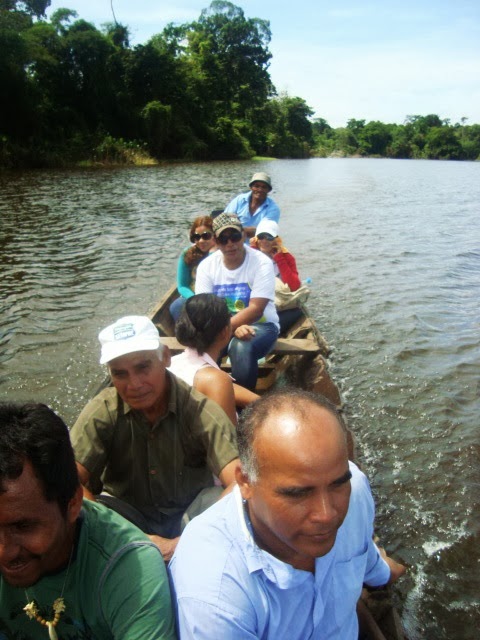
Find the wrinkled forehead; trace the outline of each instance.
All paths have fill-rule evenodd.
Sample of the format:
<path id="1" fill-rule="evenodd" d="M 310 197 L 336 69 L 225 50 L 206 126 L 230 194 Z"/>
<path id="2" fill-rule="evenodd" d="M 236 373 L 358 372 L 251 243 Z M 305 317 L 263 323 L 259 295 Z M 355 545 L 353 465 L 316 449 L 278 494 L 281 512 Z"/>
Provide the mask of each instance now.
<path id="1" fill-rule="evenodd" d="M 161 360 L 164 352 L 164 345 L 161 345 L 156 349 L 137 351 L 126 354 L 112 360 L 108 364 L 109 369 L 135 366 L 143 362 L 153 362 L 151 361 Z"/>

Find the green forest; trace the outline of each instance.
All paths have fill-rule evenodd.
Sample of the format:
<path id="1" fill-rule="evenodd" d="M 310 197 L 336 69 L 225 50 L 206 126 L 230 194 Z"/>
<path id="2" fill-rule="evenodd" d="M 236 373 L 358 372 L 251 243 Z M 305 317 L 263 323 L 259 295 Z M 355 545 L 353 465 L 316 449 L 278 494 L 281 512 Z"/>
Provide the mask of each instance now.
<path id="1" fill-rule="evenodd" d="M 434 115 L 406 115 L 403 125 L 352 119 L 343 128 L 332 128 L 325 119 L 318 117 L 302 97 L 278 93 L 269 76 L 271 30 L 267 19 L 246 17 L 242 9 L 228 1 L 215 0 L 202 11 L 197 21 L 185 24 L 170 24 L 144 44 L 130 46 L 128 26 L 114 21 L 98 29 L 69 8 L 57 9 L 47 21 L 46 12 L 51 0 L 0 0 L 0 80 L 3 96 L 0 106 L 0 168 L 26 168 L 71 166 L 80 163 L 147 163 L 165 160 L 201 160 L 244 159 L 258 156 L 290 158 L 349 156 L 475 160 L 480 158 L 480 125 L 445 121 Z"/>

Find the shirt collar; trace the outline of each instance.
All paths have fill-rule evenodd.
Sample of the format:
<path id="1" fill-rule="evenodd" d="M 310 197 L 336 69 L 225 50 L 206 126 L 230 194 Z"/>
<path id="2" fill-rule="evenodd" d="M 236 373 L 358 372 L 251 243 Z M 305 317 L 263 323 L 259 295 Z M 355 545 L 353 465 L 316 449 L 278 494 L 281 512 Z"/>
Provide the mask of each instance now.
<path id="1" fill-rule="evenodd" d="M 200 360 L 213 367 L 217 369 L 221 369 L 220 368 L 217 363 L 212 359 L 210 355 L 205 352 L 200 355 L 197 350 L 189 347 L 185 347 L 184 353 L 187 359 L 196 362 Z"/>
<path id="2" fill-rule="evenodd" d="M 297 569 L 273 556 L 259 547 L 254 540 L 252 526 L 245 509 L 243 500 L 238 485 L 233 488 L 233 498 L 240 529 L 237 535 L 240 539 L 249 573 L 253 573 L 257 571 L 263 572 L 268 580 L 274 583 L 281 589 L 289 589 L 301 584 L 309 580 L 314 581 L 314 576 L 309 572 Z"/>

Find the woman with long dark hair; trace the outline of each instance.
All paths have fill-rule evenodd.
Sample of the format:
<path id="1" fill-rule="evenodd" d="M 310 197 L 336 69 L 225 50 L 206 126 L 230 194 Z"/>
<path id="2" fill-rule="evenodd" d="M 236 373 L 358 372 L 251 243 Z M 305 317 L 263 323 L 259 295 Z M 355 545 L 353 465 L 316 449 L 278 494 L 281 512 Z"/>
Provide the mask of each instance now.
<path id="1" fill-rule="evenodd" d="M 232 333 L 230 322 L 230 314 L 225 300 L 213 294 L 207 293 L 193 296 L 186 300 L 175 327 L 176 339 L 187 348 L 184 352 L 172 358 L 169 370 L 222 407 L 233 423 L 237 424 L 236 408 L 242 408 L 256 400 L 259 396 L 245 388 L 235 384 L 231 377 L 219 367 L 217 363 L 221 354 L 230 341 Z"/>

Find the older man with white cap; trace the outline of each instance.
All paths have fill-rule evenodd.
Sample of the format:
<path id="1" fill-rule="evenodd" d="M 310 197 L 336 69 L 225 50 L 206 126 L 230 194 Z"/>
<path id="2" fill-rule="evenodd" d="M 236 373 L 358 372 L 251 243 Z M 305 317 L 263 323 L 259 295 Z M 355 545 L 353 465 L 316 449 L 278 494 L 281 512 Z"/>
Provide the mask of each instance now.
<path id="1" fill-rule="evenodd" d="M 225 212 L 236 214 L 240 220 L 244 229 L 246 235 L 249 239 L 255 235 L 255 230 L 261 220 L 268 219 L 278 223 L 280 216 L 280 209 L 273 199 L 266 195 L 272 190 L 272 184 L 270 176 L 264 172 L 257 172 L 252 177 L 249 183 L 250 191 L 239 195 L 232 200 L 226 207 Z"/>
<path id="2" fill-rule="evenodd" d="M 234 427 L 220 407 L 166 370 L 170 363 L 169 350 L 160 343 L 158 331 L 153 323 L 145 316 L 126 316 L 100 332 L 101 364 L 107 364 L 113 385 L 103 390 L 87 404 L 71 430 L 71 437 L 80 478 L 86 498 L 97 499 L 115 510 L 142 529 L 159 547 L 166 561 L 171 557 L 184 525 L 219 497 L 223 488 L 214 486 L 214 475 L 225 488 L 233 484 L 238 455 Z"/>

